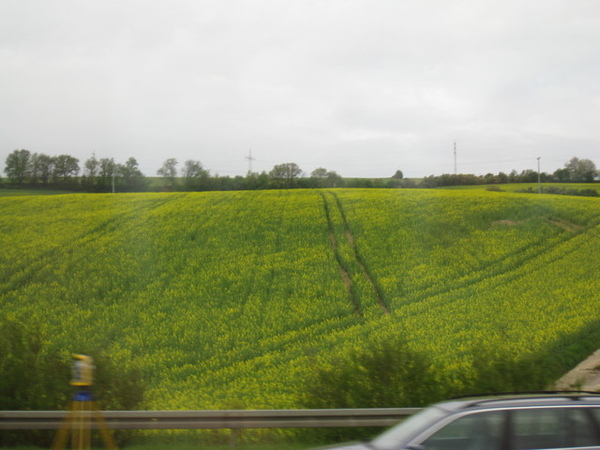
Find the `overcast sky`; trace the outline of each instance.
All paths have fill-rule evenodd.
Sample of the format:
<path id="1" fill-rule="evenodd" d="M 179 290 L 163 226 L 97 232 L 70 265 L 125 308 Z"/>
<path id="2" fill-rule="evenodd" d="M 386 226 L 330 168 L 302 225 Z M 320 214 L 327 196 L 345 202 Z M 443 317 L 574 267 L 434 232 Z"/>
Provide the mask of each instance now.
<path id="1" fill-rule="evenodd" d="M 453 146 L 456 140 L 458 173 L 483 173 L 537 168 L 539 156 L 542 171 L 553 172 L 572 157 L 589 158 L 600 167 L 600 0 L 185 0 L 1 0 L 0 5 L 0 169 L 11 151 L 22 148 L 53 156 L 65 153 L 81 159 L 111 157 L 121 163 L 134 156 L 144 174 L 151 177 L 167 158 L 198 160 L 215 175 L 246 175 L 251 150 L 253 171 L 270 171 L 275 164 L 296 162 L 307 174 L 321 166 L 347 177 L 390 177 L 399 168 L 407 178 L 454 172 Z"/>

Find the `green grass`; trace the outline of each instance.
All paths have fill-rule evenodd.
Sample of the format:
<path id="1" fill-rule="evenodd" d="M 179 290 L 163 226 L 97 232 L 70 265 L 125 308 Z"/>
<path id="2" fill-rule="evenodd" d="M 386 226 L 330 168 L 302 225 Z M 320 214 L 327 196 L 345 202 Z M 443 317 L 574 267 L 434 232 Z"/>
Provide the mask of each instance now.
<path id="1" fill-rule="evenodd" d="M 42 195 L 42 196 L 51 195 L 69 194 L 73 193 L 69 191 L 55 190 L 31 189 L 16 189 L 0 188 L 0 197 L 25 196 L 33 196 Z"/>
<path id="2" fill-rule="evenodd" d="M 498 188 L 502 191 L 511 192 L 515 192 L 527 190 L 532 190 L 534 193 L 538 191 L 538 183 L 509 183 L 507 184 L 475 185 L 463 186 L 446 186 L 437 188 L 437 189 L 458 190 L 489 190 L 490 187 Z M 541 183 L 542 192 L 547 188 L 553 188 L 582 190 L 586 190 L 590 189 L 600 193 L 600 183 Z"/>

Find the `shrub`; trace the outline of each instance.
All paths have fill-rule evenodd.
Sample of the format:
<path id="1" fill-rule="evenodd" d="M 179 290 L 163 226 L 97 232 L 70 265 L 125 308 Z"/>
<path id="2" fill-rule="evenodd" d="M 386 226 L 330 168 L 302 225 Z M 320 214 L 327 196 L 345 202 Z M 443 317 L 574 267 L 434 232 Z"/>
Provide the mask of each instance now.
<path id="1" fill-rule="evenodd" d="M 493 349 L 477 348 L 471 353 L 463 355 L 464 359 L 452 370 L 435 366 L 427 355 L 410 349 L 401 336 L 385 340 L 379 339 L 359 350 L 351 351 L 330 365 L 316 369 L 308 382 L 304 403 L 305 408 L 327 409 L 350 408 L 421 407 L 457 396 L 486 394 L 544 389 L 552 379 L 552 368 L 545 354 L 534 355 L 517 360 L 509 354 Z M 305 438 L 322 442 L 335 442 L 351 440 L 363 440 L 382 431 L 376 428 L 349 428 L 324 428 L 306 432 Z"/>
<path id="2" fill-rule="evenodd" d="M 45 343 L 38 327 L 28 325 L 27 327 L 17 320 L 9 319 L 0 323 L 0 410 L 63 410 L 67 408 L 72 389 L 69 384 L 72 359 L 69 353 L 50 348 Z M 142 402 L 144 390 L 141 372 L 113 360 L 101 351 L 88 353 L 94 355 L 95 363 L 97 367 L 94 390 L 97 394 L 102 409 L 137 409 Z M 0 446 L 33 445 L 48 447 L 52 441 L 56 432 L 52 430 L 36 430 L 34 431 L 3 431 L 0 435 Z M 119 441 L 123 442 L 128 434 L 121 434 Z"/>
<path id="3" fill-rule="evenodd" d="M 314 371 L 312 378 L 307 383 L 308 388 L 303 403 L 306 408 L 325 409 L 350 408 L 370 408 L 423 406 L 441 398 L 443 394 L 440 390 L 440 384 L 436 382 L 434 370 L 425 355 L 410 349 L 401 338 L 395 337 L 388 339 L 377 339 L 362 349 L 351 351 L 329 365 L 321 367 Z M 347 428 L 314 430 L 310 437 L 322 440 L 335 441 L 364 438 L 379 430 Z"/>

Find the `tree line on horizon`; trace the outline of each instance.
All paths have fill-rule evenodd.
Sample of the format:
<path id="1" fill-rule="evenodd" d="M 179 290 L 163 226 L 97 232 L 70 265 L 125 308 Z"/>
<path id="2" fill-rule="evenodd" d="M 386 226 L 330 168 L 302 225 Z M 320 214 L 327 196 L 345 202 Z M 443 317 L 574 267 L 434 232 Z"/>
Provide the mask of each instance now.
<path id="1" fill-rule="evenodd" d="M 344 178 L 335 172 L 320 167 L 307 174 L 294 162 L 275 165 L 270 172 L 250 172 L 245 176 L 223 176 L 212 174 L 197 160 L 186 160 L 180 170 L 177 158 L 168 158 L 157 171 L 158 183 L 147 177 L 140 171 L 138 161 L 131 156 L 125 163 L 118 163 L 112 158 L 97 158 L 93 156 L 80 165 L 79 159 L 66 154 L 51 156 L 41 153 L 33 153 L 22 148 L 9 154 L 5 162 L 6 181 L 0 178 L 0 187 L 36 188 L 41 189 L 60 189 L 85 192 L 123 192 L 244 190 L 347 187 L 364 188 L 429 188 L 447 186 L 543 182 L 592 183 L 600 177 L 600 173 L 592 160 L 573 157 L 564 166 L 551 173 L 528 170 L 484 175 L 454 174 L 431 175 L 419 180 L 405 179 L 401 170 L 396 170 L 392 177 L 380 179 L 360 178 Z"/>
<path id="2" fill-rule="evenodd" d="M 508 174 L 501 172 L 495 175 L 491 173 L 481 176 L 466 174 L 455 174 L 457 175 L 445 174 L 438 176 L 431 175 L 422 179 L 421 187 L 430 187 L 460 185 L 495 184 L 520 183 L 534 183 L 539 181 L 543 183 L 592 183 L 600 177 L 600 171 L 596 169 L 595 163 L 588 159 L 580 159 L 574 156 L 563 167 L 556 170 L 551 174 L 544 172 L 538 172 L 530 169 L 524 170 L 519 173 L 514 169 Z"/>

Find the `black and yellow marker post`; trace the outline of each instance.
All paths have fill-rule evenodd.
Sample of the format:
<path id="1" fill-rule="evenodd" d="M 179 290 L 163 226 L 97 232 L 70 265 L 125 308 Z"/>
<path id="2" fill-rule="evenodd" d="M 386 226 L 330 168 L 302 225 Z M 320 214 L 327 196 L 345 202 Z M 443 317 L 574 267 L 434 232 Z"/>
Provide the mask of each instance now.
<path id="1" fill-rule="evenodd" d="M 86 355 L 74 354 L 73 373 L 70 383 L 76 389 L 69 405 L 66 417 L 53 443 L 52 450 L 63 450 L 71 434 L 71 449 L 89 450 L 91 441 L 91 432 L 95 421 L 104 443 L 108 449 L 113 450 L 117 448 L 96 401 L 93 396 L 91 390 L 94 367 L 92 358 Z"/>

